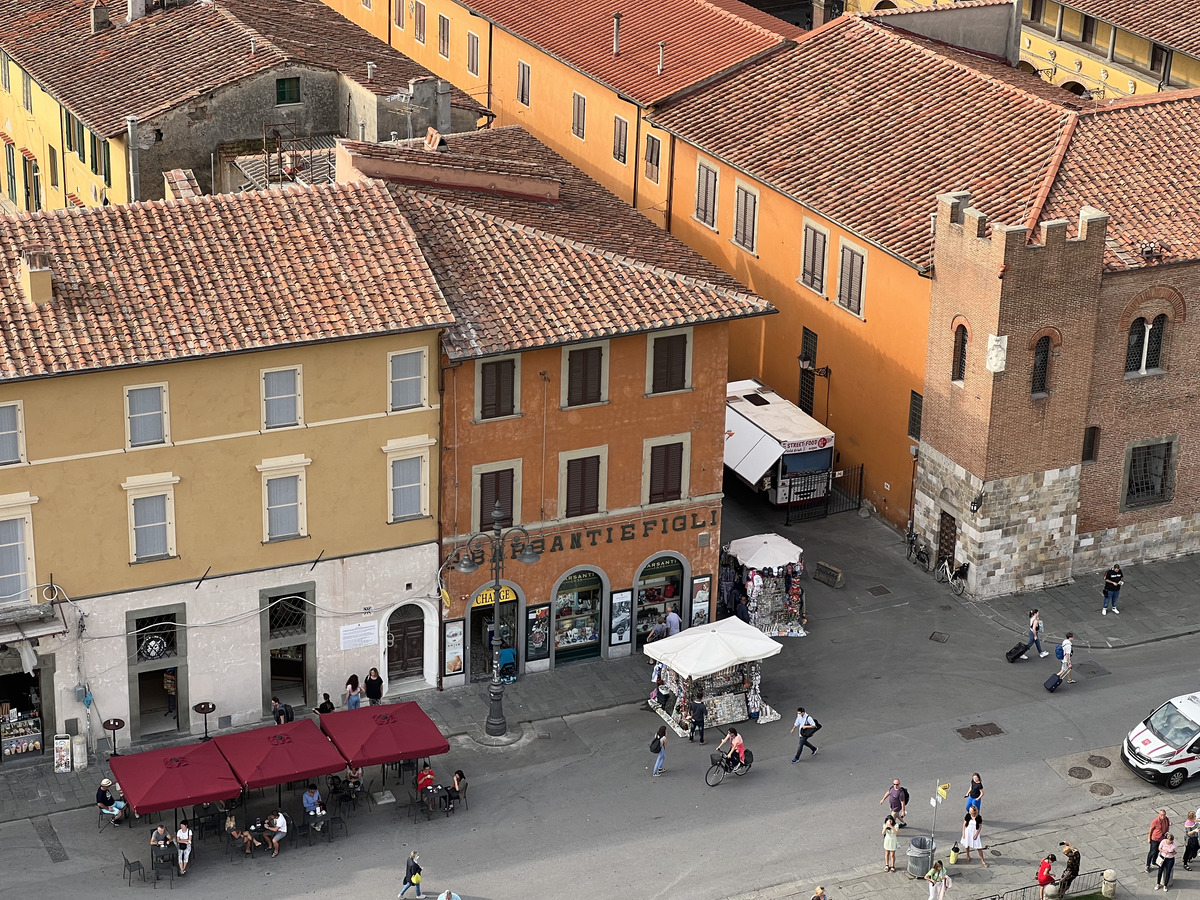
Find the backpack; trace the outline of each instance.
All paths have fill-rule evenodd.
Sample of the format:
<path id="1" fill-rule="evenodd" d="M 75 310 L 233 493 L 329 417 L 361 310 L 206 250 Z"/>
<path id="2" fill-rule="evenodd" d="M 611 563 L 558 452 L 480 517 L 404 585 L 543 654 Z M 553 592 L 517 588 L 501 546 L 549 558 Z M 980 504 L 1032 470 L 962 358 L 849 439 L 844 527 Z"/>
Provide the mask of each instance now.
<path id="1" fill-rule="evenodd" d="M 658 754 L 662 749 L 662 743 L 660 738 L 656 735 L 650 743 L 649 748 L 651 753 Z"/>
<path id="2" fill-rule="evenodd" d="M 285 703 L 282 708 L 284 721 L 289 723 L 294 721 L 294 712 L 293 707 Z"/>
<path id="3" fill-rule="evenodd" d="M 907 805 L 910 801 L 910 797 L 909 793 L 906 788 L 902 787 L 900 789 L 902 801 Z"/>
<path id="4" fill-rule="evenodd" d="M 1065 656 L 1064 651 L 1062 644 L 1057 644 L 1055 651 L 1055 656 L 1059 661 L 1064 660 Z"/>

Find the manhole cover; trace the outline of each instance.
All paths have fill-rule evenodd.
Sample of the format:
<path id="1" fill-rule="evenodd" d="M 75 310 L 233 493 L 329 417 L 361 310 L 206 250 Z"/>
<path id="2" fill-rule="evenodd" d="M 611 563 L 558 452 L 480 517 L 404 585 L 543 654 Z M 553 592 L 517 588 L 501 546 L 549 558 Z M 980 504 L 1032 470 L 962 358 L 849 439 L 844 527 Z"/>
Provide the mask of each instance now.
<path id="1" fill-rule="evenodd" d="M 1079 766 L 1073 766 L 1068 769 L 1068 775 L 1073 778 L 1081 780 L 1085 780 L 1091 778 L 1093 773 L 1090 769 Z"/>
<path id="2" fill-rule="evenodd" d="M 995 857 L 1001 857 L 1001 851 L 994 849 L 989 849 L 990 854 Z"/>
<path id="3" fill-rule="evenodd" d="M 1114 788 L 1108 784 L 1102 783 L 1094 783 L 1089 788 L 1090 792 L 1098 796 L 1109 796 L 1114 792 Z"/>
<path id="4" fill-rule="evenodd" d="M 938 632 L 934 631 L 930 636 L 930 640 L 943 643 L 947 643 L 949 636 L 947 633 Z"/>
<path id="5" fill-rule="evenodd" d="M 1097 663 L 1091 661 L 1087 661 L 1074 665 L 1074 669 L 1077 673 L 1081 673 L 1090 677 L 1097 677 L 1110 674 L 1110 671 L 1104 668 Z"/>
<path id="6" fill-rule="evenodd" d="M 1087 760 L 1090 765 L 1096 768 L 1106 768 L 1111 766 L 1111 761 L 1105 757 L 1097 755 L 1090 755 Z"/>
<path id="7" fill-rule="evenodd" d="M 953 610 L 953 606 L 947 604 L 945 605 L 941 605 L 940 609 L 944 611 L 949 611 Z"/>
<path id="8" fill-rule="evenodd" d="M 1002 729 L 994 723 L 983 723 L 956 729 L 958 734 L 965 740 L 974 740 L 986 737 L 995 736 L 1003 733 Z"/>
<path id="9" fill-rule="evenodd" d="M 867 589 L 870 594 L 877 597 L 887 595 L 892 593 L 889 589 L 882 585 L 878 585 Z"/>

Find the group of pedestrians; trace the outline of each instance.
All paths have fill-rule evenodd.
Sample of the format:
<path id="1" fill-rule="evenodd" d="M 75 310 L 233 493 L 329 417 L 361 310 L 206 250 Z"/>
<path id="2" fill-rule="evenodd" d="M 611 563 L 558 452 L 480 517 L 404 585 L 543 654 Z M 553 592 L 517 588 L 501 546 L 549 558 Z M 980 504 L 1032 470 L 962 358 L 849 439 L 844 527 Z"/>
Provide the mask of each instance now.
<path id="1" fill-rule="evenodd" d="M 1160 809 L 1150 825 L 1147 841 L 1146 873 L 1151 874 L 1153 870 L 1157 870 L 1155 890 L 1167 891 L 1170 885 L 1179 848 L 1174 834 L 1170 829 L 1172 825 L 1165 809 Z M 1184 824 L 1184 851 L 1182 863 L 1184 869 L 1190 871 L 1192 862 L 1200 852 L 1200 825 L 1195 810 L 1187 814 Z"/>

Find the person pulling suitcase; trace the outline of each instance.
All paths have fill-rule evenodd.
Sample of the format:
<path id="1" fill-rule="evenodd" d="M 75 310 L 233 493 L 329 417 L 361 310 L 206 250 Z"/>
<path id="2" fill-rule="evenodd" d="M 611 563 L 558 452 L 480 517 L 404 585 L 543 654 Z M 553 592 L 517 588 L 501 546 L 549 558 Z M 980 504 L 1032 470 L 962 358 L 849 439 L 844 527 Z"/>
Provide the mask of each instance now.
<path id="1" fill-rule="evenodd" d="M 1063 683 L 1064 676 L 1069 684 L 1077 683 L 1070 677 L 1072 669 L 1073 632 L 1067 632 L 1062 643 L 1056 647 L 1056 656 L 1063 661 L 1059 672 L 1049 678 L 1044 684 L 1045 689 L 1052 693 Z"/>

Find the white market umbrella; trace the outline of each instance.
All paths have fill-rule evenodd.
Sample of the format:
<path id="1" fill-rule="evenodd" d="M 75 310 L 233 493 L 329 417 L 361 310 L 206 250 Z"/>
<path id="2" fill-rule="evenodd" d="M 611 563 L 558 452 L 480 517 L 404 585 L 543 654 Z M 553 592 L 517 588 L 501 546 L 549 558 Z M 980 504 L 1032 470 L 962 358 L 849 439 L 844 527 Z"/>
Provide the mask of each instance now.
<path id="1" fill-rule="evenodd" d="M 729 545 L 729 551 L 743 566 L 756 569 L 772 568 L 777 569 L 798 561 L 803 553 L 802 549 L 789 540 L 775 533 L 767 533 L 735 540 Z"/>
<path id="2" fill-rule="evenodd" d="M 735 616 L 711 623 L 689 628 L 673 636 L 646 644 L 643 651 L 651 658 L 661 662 L 684 678 L 698 678 L 741 664 L 760 660 L 781 653 L 782 645 Z"/>

